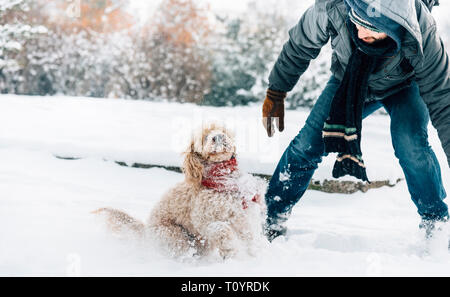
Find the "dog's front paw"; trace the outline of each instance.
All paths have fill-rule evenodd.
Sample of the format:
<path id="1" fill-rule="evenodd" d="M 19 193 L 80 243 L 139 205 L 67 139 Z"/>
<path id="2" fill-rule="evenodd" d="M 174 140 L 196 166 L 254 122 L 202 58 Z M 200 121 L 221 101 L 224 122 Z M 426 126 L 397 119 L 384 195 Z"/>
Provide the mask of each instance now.
<path id="1" fill-rule="evenodd" d="M 225 259 L 232 257 L 236 254 L 236 235 L 228 223 L 222 222 L 216 222 L 209 224 L 207 232 L 208 234 L 208 242 L 211 250 L 217 250 L 222 258 Z"/>
<path id="2" fill-rule="evenodd" d="M 219 250 L 219 254 L 222 259 L 225 260 L 232 258 L 236 255 L 236 249 L 234 248 L 222 248 L 220 249 Z"/>

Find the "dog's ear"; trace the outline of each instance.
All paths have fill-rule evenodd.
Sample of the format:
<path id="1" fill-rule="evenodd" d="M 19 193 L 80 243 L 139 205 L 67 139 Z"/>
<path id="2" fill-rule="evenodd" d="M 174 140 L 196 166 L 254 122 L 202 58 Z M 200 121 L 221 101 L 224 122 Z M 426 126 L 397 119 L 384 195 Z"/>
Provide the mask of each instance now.
<path id="1" fill-rule="evenodd" d="M 200 185 L 203 177 L 203 172 L 204 166 L 203 168 L 202 160 L 200 154 L 196 152 L 194 147 L 194 143 L 191 143 L 190 147 L 185 154 L 185 157 L 183 167 L 183 171 L 185 175 L 186 181 L 195 185 Z"/>

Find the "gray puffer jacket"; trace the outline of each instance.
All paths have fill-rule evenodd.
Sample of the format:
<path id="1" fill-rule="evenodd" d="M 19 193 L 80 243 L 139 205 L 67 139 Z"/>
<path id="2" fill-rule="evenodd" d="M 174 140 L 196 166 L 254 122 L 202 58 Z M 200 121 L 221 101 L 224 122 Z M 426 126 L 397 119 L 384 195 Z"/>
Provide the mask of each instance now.
<path id="1" fill-rule="evenodd" d="M 441 40 L 436 31 L 436 23 L 428 9 L 421 0 L 361 0 L 381 8 L 382 13 L 404 27 L 407 31 L 402 41 L 402 49 L 396 56 L 389 58 L 376 69 L 369 78 L 368 100 L 380 100 L 389 96 L 410 85 L 413 80 L 417 82 L 422 97 L 428 108 L 433 126 L 437 129 L 440 139 L 450 165 L 450 71 L 448 55 Z M 345 25 L 345 21 L 348 11 L 344 0 L 316 0 L 316 3 L 305 12 L 298 24 L 289 31 L 289 40 L 285 45 L 269 77 L 269 89 L 288 92 L 292 89 L 309 66 L 310 60 L 315 59 L 324 45 L 331 39 L 331 46 L 333 50 L 331 71 L 338 79 L 342 79 L 351 54 L 351 46 L 349 33 Z"/>

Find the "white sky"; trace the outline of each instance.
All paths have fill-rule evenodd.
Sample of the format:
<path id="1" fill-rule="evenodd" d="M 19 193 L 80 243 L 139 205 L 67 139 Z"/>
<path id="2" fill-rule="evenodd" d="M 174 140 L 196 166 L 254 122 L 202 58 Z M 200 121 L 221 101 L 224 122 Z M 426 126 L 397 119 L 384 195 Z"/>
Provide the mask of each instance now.
<path id="1" fill-rule="evenodd" d="M 210 4 L 213 11 L 225 11 L 230 12 L 237 11 L 241 11 L 245 10 L 247 3 L 251 0 L 199 0 Z M 160 2 L 160 0 L 143 1 L 144 0 L 130 0 L 130 9 L 132 13 L 136 13 L 138 15 L 142 18 L 146 18 L 158 5 Z"/>
<path id="2" fill-rule="evenodd" d="M 213 10 L 220 11 L 220 10 L 233 11 L 241 11 L 245 9 L 249 0 L 207 0 L 210 4 Z"/>

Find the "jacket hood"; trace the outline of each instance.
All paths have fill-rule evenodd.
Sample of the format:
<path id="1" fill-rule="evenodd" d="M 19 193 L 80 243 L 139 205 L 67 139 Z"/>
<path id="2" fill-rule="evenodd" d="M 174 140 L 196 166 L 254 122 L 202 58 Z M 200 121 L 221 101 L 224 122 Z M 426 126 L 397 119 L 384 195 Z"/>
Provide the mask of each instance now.
<path id="1" fill-rule="evenodd" d="M 398 52 L 401 48 L 402 40 L 406 29 L 402 26 L 388 17 L 380 13 L 369 6 L 365 2 L 358 0 L 345 0 L 347 6 L 349 11 L 349 18 L 352 23 L 356 23 L 361 26 L 368 28 L 370 30 L 378 32 L 380 31 L 385 33 L 389 36 L 395 41 L 397 49 L 396 52 Z"/>
<path id="2" fill-rule="evenodd" d="M 388 18 L 394 21 L 403 27 L 410 34 L 411 34 L 418 44 L 419 54 L 423 56 L 422 40 L 422 36 L 416 10 L 415 0 L 353 0 L 356 2 L 360 1 L 364 3 L 371 9 L 367 12 L 376 16 L 377 12 Z"/>

